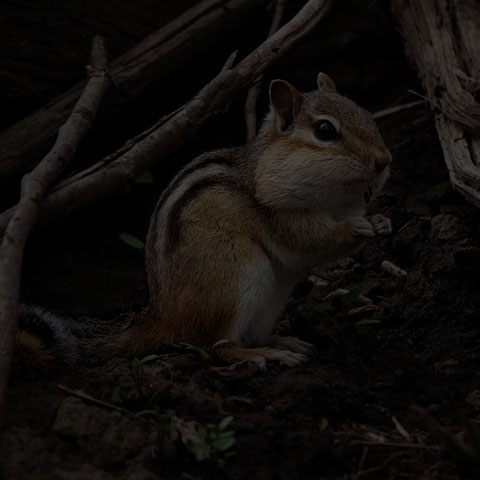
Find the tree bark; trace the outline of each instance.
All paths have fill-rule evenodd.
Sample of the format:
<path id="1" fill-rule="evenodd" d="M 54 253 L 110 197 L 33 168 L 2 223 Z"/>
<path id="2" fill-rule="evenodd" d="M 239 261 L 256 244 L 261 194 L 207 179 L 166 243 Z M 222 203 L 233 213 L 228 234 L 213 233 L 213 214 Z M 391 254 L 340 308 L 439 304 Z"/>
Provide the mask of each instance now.
<path id="1" fill-rule="evenodd" d="M 35 224 L 42 201 L 48 188 L 73 158 L 79 144 L 93 125 L 100 101 L 111 82 L 108 77 L 106 51 L 102 37 L 94 37 L 90 63 L 87 67 L 89 79 L 83 92 L 66 123 L 59 130 L 57 140 L 51 151 L 37 166 L 34 170 L 23 178 L 20 200 L 7 226 L 0 245 L 0 424 L 4 418 L 5 408 L 5 394 L 18 324 L 18 306 L 22 263 L 24 247 L 29 234 Z"/>
<path id="2" fill-rule="evenodd" d="M 177 69 L 187 64 L 190 60 L 227 34 L 249 14 L 266 4 L 267 0 L 204 0 L 168 24 L 150 35 L 139 44 L 112 62 L 110 68 L 110 75 L 115 85 L 108 99 L 108 108 L 120 109 L 124 105 L 140 97 L 148 87 L 154 84 L 159 87 Z M 54 139 L 59 128 L 66 120 L 86 84 L 83 80 L 63 94 L 57 97 L 44 107 L 11 126 L 0 134 L 0 188 L 16 181 L 37 162 L 40 156 L 45 154 Z"/>
<path id="3" fill-rule="evenodd" d="M 189 102 L 176 111 L 162 118 L 151 128 L 125 144 L 121 149 L 87 169 L 62 181 L 47 196 L 42 205 L 40 221 L 46 223 L 73 211 L 80 210 L 128 189 L 139 175 L 161 161 L 168 154 L 188 141 L 197 130 L 213 117 L 223 112 L 233 98 L 246 88 L 291 47 L 310 33 L 313 29 L 328 12 L 331 4 L 331 0 L 310 0 L 291 20 L 243 60 L 234 68 L 227 66 Z M 0 215 L 0 235 L 3 233 L 5 226 L 15 209 L 13 208 Z"/>
<path id="4" fill-rule="evenodd" d="M 478 53 L 480 44 L 480 4 L 474 0 L 392 0 L 392 9 L 397 18 L 402 30 L 407 52 L 417 66 L 421 80 L 426 90 L 426 97 L 435 112 L 435 123 L 453 187 L 469 201 L 480 207 L 480 104 L 478 100 L 480 93 L 480 57 Z"/>

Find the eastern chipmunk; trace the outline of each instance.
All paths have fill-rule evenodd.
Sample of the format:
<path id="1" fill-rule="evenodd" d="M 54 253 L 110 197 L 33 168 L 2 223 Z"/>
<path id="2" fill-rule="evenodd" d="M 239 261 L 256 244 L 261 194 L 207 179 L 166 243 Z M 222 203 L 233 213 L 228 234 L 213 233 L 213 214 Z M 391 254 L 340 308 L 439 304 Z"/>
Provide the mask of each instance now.
<path id="1" fill-rule="evenodd" d="M 317 77 L 318 90 L 302 94 L 286 81 L 274 80 L 269 87 L 271 108 L 256 139 L 242 147 L 218 150 L 199 156 L 181 170 L 162 194 L 151 219 L 146 246 L 146 264 L 151 298 L 146 319 L 119 335 L 115 349 L 131 355 L 153 351 L 165 343 L 186 342 L 210 347 L 223 339 L 215 350 L 219 357 L 228 361 L 274 359 L 290 366 L 305 360 L 312 345 L 293 337 L 271 336 L 273 328 L 293 287 L 311 268 L 349 254 L 362 246 L 368 238 L 391 233 L 391 221 L 379 215 L 365 217 L 368 204 L 388 178 L 391 157 L 371 115 L 350 100 L 338 94 L 334 82 L 322 72 Z"/>

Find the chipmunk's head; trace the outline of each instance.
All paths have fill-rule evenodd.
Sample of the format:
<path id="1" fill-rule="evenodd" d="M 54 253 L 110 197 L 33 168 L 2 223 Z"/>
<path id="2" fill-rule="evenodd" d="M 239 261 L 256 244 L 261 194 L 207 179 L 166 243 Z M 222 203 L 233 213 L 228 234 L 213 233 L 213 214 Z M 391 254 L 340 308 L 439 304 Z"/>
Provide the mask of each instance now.
<path id="1" fill-rule="evenodd" d="M 270 87 L 271 110 L 266 119 L 259 134 L 259 140 L 266 146 L 256 168 L 255 181 L 258 200 L 273 207 L 282 208 L 303 208 L 327 213 L 337 217 L 343 217 L 364 214 L 372 197 L 383 185 L 388 177 L 391 158 L 372 116 L 350 100 L 338 94 L 334 83 L 325 73 L 320 73 L 317 78 L 318 90 L 302 94 L 291 84 L 282 80 L 274 80 Z"/>

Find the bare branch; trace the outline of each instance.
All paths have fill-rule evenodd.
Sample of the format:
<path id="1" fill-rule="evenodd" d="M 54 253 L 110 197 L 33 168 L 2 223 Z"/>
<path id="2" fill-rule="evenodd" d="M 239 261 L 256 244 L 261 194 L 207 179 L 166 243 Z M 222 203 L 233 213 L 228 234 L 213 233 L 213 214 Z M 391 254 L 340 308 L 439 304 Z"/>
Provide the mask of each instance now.
<path id="1" fill-rule="evenodd" d="M 422 100 L 414 101 L 399 105 L 389 108 L 375 112 L 372 116 L 377 120 L 394 114 L 404 110 L 416 107 L 420 105 L 424 105 L 426 101 Z"/>
<path id="2" fill-rule="evenodd" d="M 327 13 L 331 5 L 331 0 L 310 0 L 291 20 L 243 60 L 235 68 L 225 68 L 190 101 L 178 110 L 162 118 L 152 127 L 127 143 L 119 150 L 87 169 L 62 181 L 47 196 L 42 206 L 40 222 L 47 223 L 67 213 L 82 209 L 99 201 L 129 189 L 139 175 L 161 161 L 168 154 L 188 141 L 195 132 L 213 117 L 223 112 L 231 101 L 290 48 L 296 43 L 310 33 L 313 29 Z M 5 225 L 15 209 L 11 209 L 0 215 L 0 234 L 4 231 Z"/>
<path id="3" fill-rule="evenodd" d="M 24 247 L 29 234 L 36 222 L 42 201 L 48 188 L 72 159 L 80 142 L 91 128 L 97 112 L 100 101 L 110 83 L 107 71 L 107 62 L 104 42 L 101 37 L 95 37 L 92 42 L 91 65 L 87 66 L 89 79 L 83 92 L 67 122 L 60 128 L 57 140 L 52 149 L 33 171 L 26 175 L 22 181 L 20 200 L 7 226 L 0 247 L 0 422 L 4 417 L 4 409 L 5 393 L 18 323 L 18 305 L 22 262 Z"/>
<path id="4" fill-rule="evenodd" d="M 152 83 L 158 89 L 175 70 L 189 62 L 191 58 L 208 48 L 228 33 L 248 15 L 265 5 L 268 0 L 203 0 L 160 29 L 154 32 L 137 45 L 114 60 L 109 67 L 109 72 L 115 86 L 107 100 L 109 109 L 119 112 L 126 103 L 130 103 L 141 96 Z M 33 166 L 50 147 L 54 141 L 59 128 L 68 118 L 86 83 L 82 81 L 63 94 L 55 98 L 47 105 L 11 126 L 0 134 L 0 185 L 8 185 L 12 180 L 16 180 Z"/>
<path id="5" fill-rule="evenodd" d="M 95 404 L 102 407 L 118 411 L 122 413 L 130 414 L 131 415 L 135 415 L 135 413 L 131 411 L 113 404 L 97 399 L 88 394 L 87 394 L 80 390 L 74 390 L 58 383 L 57 388 L 58 388 L 73 396 L 77 397 L 88 402 Z"/>
<path id="6" fill-rule="evenodd" d="M 261 90 L 261 83 L 263 79 L 263 74 L 258 77 L 248 91 L 247 97 L 244 108 L 244 113 L 246 125 L 246 138 L 247 142 L 253 139 L 256 134 L 257 122 L 256 107 Z M 286 1 L 287 0 L 276 0 L 275 5 L 272 22 L 268 33 L 267 38 L 271 37 L 279 28 L 283 17 Z"/>

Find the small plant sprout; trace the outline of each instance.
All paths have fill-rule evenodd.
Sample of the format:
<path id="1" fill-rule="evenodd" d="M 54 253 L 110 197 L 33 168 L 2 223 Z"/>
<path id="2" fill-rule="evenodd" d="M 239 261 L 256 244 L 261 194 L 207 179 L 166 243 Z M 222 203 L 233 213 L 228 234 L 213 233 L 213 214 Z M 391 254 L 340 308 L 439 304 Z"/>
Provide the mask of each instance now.
<path id="1" fill-rule="evenodd" d="M 143 173 L 135 180 L 136 185 L 137 184 L 150 184 L 154 182 L 154 178 L 152 174 L 148 171 L 147 171 Z"/>
<path id="2" fill-rule="evenodd" d="M 328 430 L 329 426 L 329 422 L 327 418 L 323 417 L 321 417 L 317 424 L 318 428 L 318 430 L 320 433 L 324 433 Z"/>
<path id="3" fill-rule="evenodd" d="M 233 420 L 233 416 L 228 416 L 221 421 L 218 425 L 210 424 L 200 425 L 198 429 L 198 436 L 190 436 L 189 439 L 193 445 L 193 450 L 197 459 L 207 461 L 208 466 L 209 478 L 218 478 L 215 474 L 220 464 L 234 454 L 231 449 L 235 443 L 235 432 L 231 430 L 227 430 L 227 428 Z"/>
<path id="4" fill-rule="evenodd" d="M 314 306 L 316 307 L 314 307 L 317 311 L 322 312 L 332 311 L 333 310 L 333 306 L 328 302 L 323 302 L 321 303 Z"/>
<path id="5" fill-rule="evenodd" d="M 131 247 L 136 249 L 141 250 L 145 248 L 145 246 L 144 242 L 137 237 L 128 233 L 119 233 L 118 235 L 121 240 L 125 243 Z"/>
<path id="6" fill-rule="evenodd" d="M 181 343 L 181 345 L 185 347 L 187 351 L 188 350 L 195 352 L 202 361 L 207 362 L 209 361 L 211 357 L 209 353 L 205 350 L 199 347 L 189 344 L 185 343 Z"/>
<path id="7" fill-rule="evenodd" d="M 355 324 L 355 326 L 362 326 L 369 325 L 380 324 L 381 322 L 380 320 L 376 319 L 364 319 L 357 321 Z"/>
<path id="8" fill-rule="evenodd" d="M 162 413 L 157 410 L 153 409 L 148 409 L 136 413 L 135 416 L 140 417 L 146 417 L 150 420 L 154 427 L 159 437 L 162 437 L 170 431 L 171 425 L 171 419 L 169 415 Z"/>
<path id="9" fill-rule="evenodd" d="M 356 287 L 352 289 L 347 293 L 340 298 L 341 305 L 348 306 L 356 302 L 362 293 L 362 289 L 358 287 Z"/>
<path id="10" fill-rule="evenodd" d="M 152 354 L 153 355 L 148 355 L 140 359 L 136 357 L 131 361 L 132 374 L 139 393 L 139 396 L 143 396 L 142 388 L 143 386 L 143 367 L 145 363 L 152 361 L 158 358 L 158 355 Z"/>
<path id="11" fill-rule="evenodd" d="M 171 418 L 168 414 L 160 412 L 156 406 L 154 409 L 148 409 L 136 413 L 135 416 L 141 418 L 146 418 L 154 428 L 156 433 L 156 444 L 152 445 L 152 455 L 155 459 L 158 453 L 165 450 L 166 442 L 171 433 L 172 423 Z"/>
<path id="12" fill-rule="evenodd" d="M 121 387 L 117 387 L 112 393 L 111 400 L 114 405 L 119 405 L 123 403 L 123 400 L 121 395 L 120 390 Z"/>

